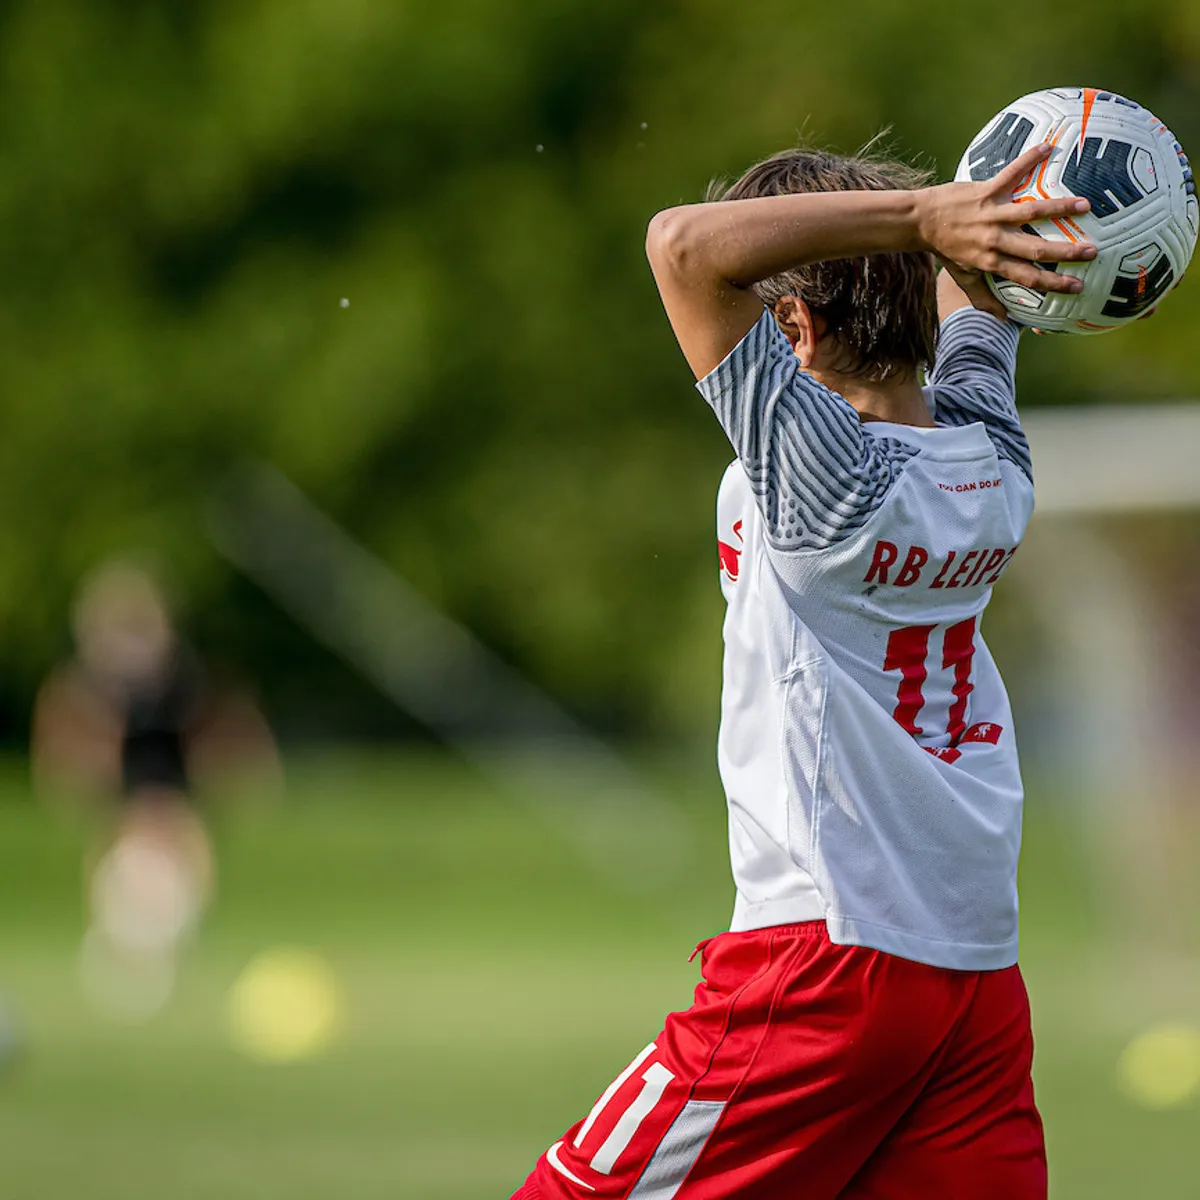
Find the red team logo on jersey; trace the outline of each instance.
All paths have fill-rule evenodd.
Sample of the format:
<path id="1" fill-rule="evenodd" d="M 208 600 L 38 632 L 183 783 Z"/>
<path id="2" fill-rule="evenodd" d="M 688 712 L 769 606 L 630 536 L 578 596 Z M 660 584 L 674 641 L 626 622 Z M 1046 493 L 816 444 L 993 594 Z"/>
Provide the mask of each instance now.
<path id="1" fill-rule="evenodd" d="M 741 549 L 718 539 L 719 562 L 722 573 L 732 582 L 736 582 L 739 574 Z M 732 527 L 733 534 L 739 542 L 743 541 L 741 533 L 743 521 L 739 520 Z"/>

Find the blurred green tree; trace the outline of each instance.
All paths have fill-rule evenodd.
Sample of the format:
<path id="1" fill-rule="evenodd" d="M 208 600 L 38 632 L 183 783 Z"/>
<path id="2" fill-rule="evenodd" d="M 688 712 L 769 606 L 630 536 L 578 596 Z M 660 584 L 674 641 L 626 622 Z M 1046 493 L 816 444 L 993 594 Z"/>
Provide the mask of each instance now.
<path id="1" fill-rule="evenodd" d="M 65 644 L 68 601 L 79 575 L 102 555 L 134 548 L 158 557 L 188 602 L 199 636 L 262 678 L 270 706 L 316 728 L 336 710 L 339 729 L 387 729 L 371 702 L 220 561 L 202 534 L 203 501 L 228 468 L 247 457 L 270 460 L 421 589 L 592 720 L 631 735 L 707 729 L 715 715 L 719 610 L 710 533 L 711 497 L 727 452 L 674 347 L 641 258 L 644 223 L 659 206 L 700 197 L 707 180 L 805 135 L 846 149 L 889 127 L 897 148 L 951 172 L 965 140 L 1008 98 L 1042 86 L 1082 81 L 1132 94 L 1169 122 L 1186 145 L 1200 145 L 1200 10 L 1188 0 L 1102 1 L 1058 33 L 1010 11 L 938 0 L 796 7 L 771 0 L 635 2 L 461 0 L 444 6 L 351 0 L 11 0 L 0 19 L 0 337 L 0 391 L 5 435 L 0 453 L 0 655 L 0 722 L 18 738 L 36 679 Z M 1187 334 L 1200 312 L 1194 283 L 1173 296 L 1158 318 L 1115 338 L 1031 342 L 1023 373 L 1025 404 L 1132 401 L 1197 393 L 1200 374 Z"/>

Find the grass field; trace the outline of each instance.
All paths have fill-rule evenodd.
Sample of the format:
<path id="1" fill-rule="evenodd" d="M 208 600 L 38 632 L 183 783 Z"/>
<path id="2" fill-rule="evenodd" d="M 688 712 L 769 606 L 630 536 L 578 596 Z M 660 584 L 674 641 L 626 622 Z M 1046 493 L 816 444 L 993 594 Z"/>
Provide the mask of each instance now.
<path id="1" fill-rule="evenodd" d="M 686 962 L 692 943 L 721 928 L 731 906 L 719 792 L 707 762 L 659 772 L 697 828 L 697 847 L 669 892 L 651 899 L 614 894 L 555 832 L 450 759 L 358 756 L 294 763 L 288 806 L 224 819 L 218 827 L 222 892 L 170 1009 L 148 1026 L 129 1029 L 90 1013 L 77 986 L 74 957 L 80 930 L 78 832 L 34 808 L 16 771 L 0 789 L 0 990 L 22 1015 L 26 1052 L 0 1079 L 0 1196 L 5 1200 L 327 1200 L 482 1200 L 506 1197 L 544 1147 L 575 1119 L 657 1029 L 664 1011 L 687 1004 L 697 971 Z M 1115 1062 L 1128 1038 L 1151 1019 L 1181 1015 L 1178 998 L 1107 939 L 1069 826 L 1033 795 L 1024 871 L 1025 959 L 1038 1033 L 1037 1081 L 1050 1141 L 1053 1193 L 1059 1200 L 1200 1198 L 1200 1112 L 1195 1105 L 1157 1114 L 1134 1106 L 1116 1087 Z M 253 954 L 280 943 L 316 947 L 331 959 L 348 997 L 345 1034 L 326 1054 L 299 1064 L 270 1067 L 239 1056 L 226 1037 L 225 998 L 230 984 Z"/>

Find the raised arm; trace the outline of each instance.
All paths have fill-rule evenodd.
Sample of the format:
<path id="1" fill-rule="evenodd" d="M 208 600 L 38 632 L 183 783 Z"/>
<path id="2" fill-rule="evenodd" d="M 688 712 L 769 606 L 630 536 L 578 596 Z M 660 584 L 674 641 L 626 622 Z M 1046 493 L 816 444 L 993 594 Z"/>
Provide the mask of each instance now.
<path id="1" fill-rule="evenodd" d="M 937 277 L 937 298 L 939 322 L 943 322 L 953 313 L 964 307 L 974 306 L 1001 316 L 1003 311 L 997 311 L 997 303 L 983 284 L 982 289 L 991 303 L 987 303 L 977 291 L 975 301 L 954 277 L 949 270 L 942 270 Z"/>
<path id="2" fill-rule="evenodd" d="M 939 279 L 939 307 L 942 318 L 935 366 L 929 380 L 928 394 L 932 396 L 935 418 L 939 424 L 957 426 L 982 422 L 1000 458 L 1014 463 L 1032 482 L 1032 466 L 1029 447 L 1017 413 L 1015 379 L 1019 327 L 1006 318 L 975 310 L 966 297 L 945 274 Z"/>
<path id="3" fill-rule="evenodd" d="M 1046 239 L 1020 232 L 1021 224 L 1086 211 L 1088 201 L 1072 198 L 1013 203 L 1012 194 L 1019 180 L 1054 150 L 1046 143 L 1023 154 L 993 179 L 980 183 L 954 183 L 916 191 L 851 191 L 779 196 L 684 206 L 659 212 L 651 221 L 647 238 L 647 253 L 663 303 L 685 356 L 698 380 L 713 370 L 745 336 L 762 314 L 762 305 L 752 290 L 754 284 L 796 267 L 819 261 L 905 251 L 930 251 L 947 263 L 975 305 L 996 311 L 997 303 L 983 285 L 980 271 L 998 272 L 1023 285 L 1045 291 L 1074 292 L 1081 288 L 1081 280 L 1037 267 L 1037 263 L 1094 258 L 1094 246 Z"/>

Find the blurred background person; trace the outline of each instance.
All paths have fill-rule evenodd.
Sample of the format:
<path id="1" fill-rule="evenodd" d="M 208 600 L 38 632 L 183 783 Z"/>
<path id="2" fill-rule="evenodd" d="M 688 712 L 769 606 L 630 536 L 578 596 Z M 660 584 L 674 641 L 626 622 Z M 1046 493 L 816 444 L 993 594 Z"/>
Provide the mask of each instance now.
<path id="1" fill-rule="evenodd" d="M 129 562 L 113 561 L 101 566 L 81 585 L 72 614 L 75 655 L 52 670 L 37 693 L 32 726 L 32 765 L 37 789 L 49 800 L 78 809 L 97 819 L 100 832 L 85 861 L 88 923 L 80 955 L 84 985 L 92 999 L 130 1016 L 148 1016 L 163 1005 L 173 990 L 179 949 L 196 929 L 215 889 L 213 844 L 197 802 L 197 791 L 232 771 L 252 770 L 261 783 L 279 778 L 279 757 L 267 722 L 244 690 L 218 682 L 175 628 L 162 589 L 147 571 Z"/>

